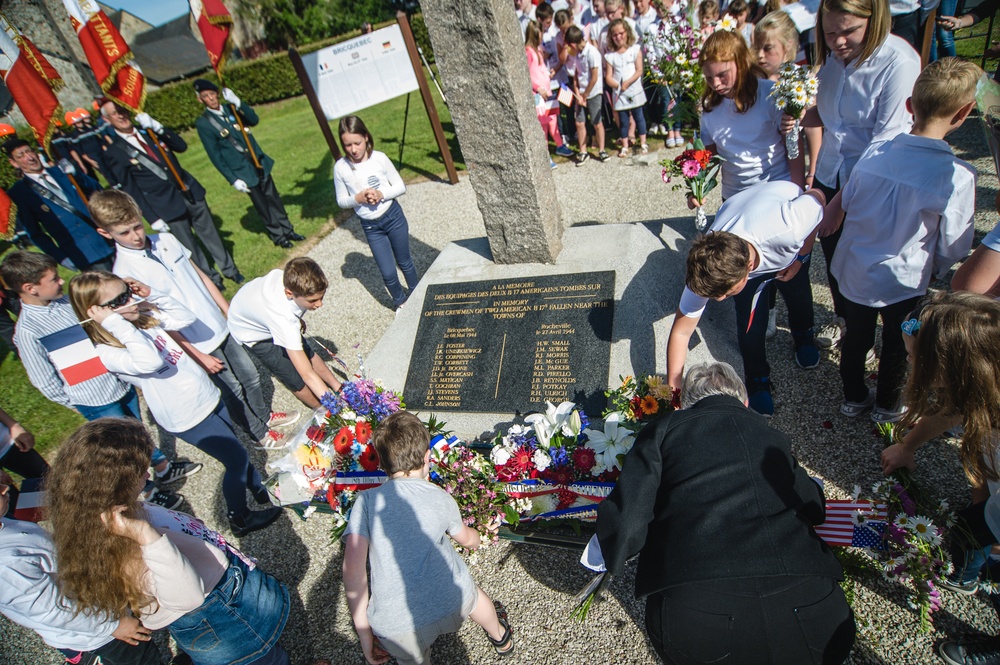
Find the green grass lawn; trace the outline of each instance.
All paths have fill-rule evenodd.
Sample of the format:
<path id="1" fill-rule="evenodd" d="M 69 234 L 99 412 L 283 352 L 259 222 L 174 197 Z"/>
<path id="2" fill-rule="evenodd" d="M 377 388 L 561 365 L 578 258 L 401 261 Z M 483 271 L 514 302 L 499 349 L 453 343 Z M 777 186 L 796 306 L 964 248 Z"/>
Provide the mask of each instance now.
<path id="1" fill-rule="evenodd" d="M 297 231 L 309 238 L 331 230 L 330 222 L 348 216 L 336 206 L 332 175 L 333 161 L 306 97 L 298 97 L 256 108 L 261 122 L 253 131 L 262 147 L 276 162 L 273 175 L 291 220 Z M 265 274 L 288 258 L 289 251 L 274 246 L 268 238 L 248 196 L 235 191 L 210 163 L 194 129 L 182 134 L 190 146 L 180 161 L 208 190 L 208 201 L 222 236 L 242 273 L 249 279 Z M 83 420 L 80 416 L 45 399 L 29 382 L 22 366 L 0 343 L 0 405 L 35 434 L 39 451 L 46 456 Z M 419 94 L 411 94 L 401 174 L 405 181 L 426 178 L 446 178 L 444 166 Z M 406 104 L 405 95 L 358 113 L 374 136 L 376 149 L 383 150 L 397 166 Z M 464 169 L 450 114 L 434 90 L 437 107 L 458 170 Z M 226 296 L 231 297 L 238 287 L 226 280 Z M 0 247 L 0 256 L 11 250 L 8 244 Z M 62 271 L 67 280 L 74 274 Z M 337 125 L 335 120 L 331 125 L 335 134 Z"/>
<path id="2" fill-rule="evenodd" d="M 989 26 L 989 21 L 987 18 L 970 28 L 955 31 L 956 43 L 956 51 L 958 56 L 969 59 L 978 64 L 982 64 L 982 56 L 987 44 L 986 34 Z M 990 42 L 1000 41 L 1000 20 L 995 20 Z M 1000 62 L 996 59 L 986 59 L 985 70 L 991 74 Z"/>

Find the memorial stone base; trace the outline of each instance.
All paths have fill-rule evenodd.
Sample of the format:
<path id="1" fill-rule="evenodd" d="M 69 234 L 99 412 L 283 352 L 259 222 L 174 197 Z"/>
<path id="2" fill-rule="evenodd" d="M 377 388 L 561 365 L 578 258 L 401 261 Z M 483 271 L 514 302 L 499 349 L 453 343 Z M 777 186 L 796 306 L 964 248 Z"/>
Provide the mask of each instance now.
<path id="1" fill-rule="evenodd" d="M 369 378 L 380 378 L 385 385 L 404 390 L 409 409 L 424 419 L 433 414 L 463 439 L 486 438 L 531 411 L 544 410 L 545 402 L 575 401 L 593 418 L 599 418 L 605 405 L 604 390 L 619 385 L 621 376 L 665 372 L 667 338 L 684 284 L 685 262 L 692 232 L 689 220 L 671 220 L 682 232 L 665 223 L 578 226 L 565 230 L 564 247 L 555 264 L 494 264 L 486 238 L 457 241 L 445 247 L 365 362 Z M 735 316 L 731 302 L 711 302 L 692 341 L 687 363 L 724 360 L 743 373 L 735 336 Z"/>

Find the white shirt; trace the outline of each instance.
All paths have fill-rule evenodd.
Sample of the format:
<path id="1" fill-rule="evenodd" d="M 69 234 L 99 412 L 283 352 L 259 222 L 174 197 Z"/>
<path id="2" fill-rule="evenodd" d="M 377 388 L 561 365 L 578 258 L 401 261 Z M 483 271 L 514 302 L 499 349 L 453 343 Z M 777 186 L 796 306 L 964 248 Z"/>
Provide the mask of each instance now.
<path id="1" fill-rule="evenodd" d="M 147 249 L 137 250 L 117 245 L 114 273 L 122 277 L 132 277 L 146 284 L 155 290 L 166 294 L 183 305 L 195 315 L 195 321 L 178 331 L 202 353 L 211 353 L 223 343 L 228 335 L 228 329 L 225 317 L 190 261 L 191 252 L 169 233 L 147 235 Z"/>
<path id="2" fill-rule="evenodd" d="M 23 174 L 43 187 L 55 193 L 60 198 L 64 200 L 69 200 L 63 190 L 51 175 L 44 171 L 36 174 Z"/>
<path id="3" fill-rule="evenodd" d="M 230 333 L 238 342 L 251 346 L 259 341 L 273 340 L 274 344 L 289 350 L 302 350 L 301 318 L 305 311 L 285 295 L 282 270 L 276 268 L 263 277 L 252 280 L 243 286 L 231 300 L 228 322 Z"/>
<path id="4" fill-rule="evenodd" d="M 909 44 L 891 33 L 882 45 L 860 66 L 848 65 L 830 54 L 818 73 L 817 109 L 825 129 L 815 172 L 817 181 L 832 188 L 846 183 L 857 161 L 871 142 L 890 139 L 911 129 L 912 117 L 905 109 L 905 101 L 910 96 L 920 69 L 920 58 Z"/>
<path id="5" fill-rule="evenodd" d="M 719 155 L 726 160 L 722 165 L 721 193 L 723 198 L 727 199 L 749 187 L 762 182 L 791 180 L 784 138 L 780 131 L 782 113 L 768 96 L 774 85 L 773 81 L 758 79 L 757 102 L 743 114 L 737 112 L 733 100 L 725 99 L 711 111 L 702 114 L 701 121 L 702 140 L 706 146 L 714 144 Z"/>
<path id="6" fill-rule="evenodd" d="M 167 431 L 178 434 L 194 427 L 207 418 L 219 403 L 220 393 L 205 371 L 169 337 L 166 330 L 180 330 L 194 322 L 194 314 L 169 296 L 153 291 L 147 299 L 160 309 L 152 314 L 162 326 L 141 330 L 115 312 L 103 322 L 102 327 L 116 337 L 126 348 L 119 348 L 104 344 L 96 344 L 97 353 L 108 370 L 124 381 L 140 389 L 156 422 Z"/>
<path id="7" fill-rule="evenodd" d="M 56 583 L 56 563 L 54 546 L 48 533 L 37 524 L 0 518 L 0 613 L 12 621 L 37 632 L 44 642 L 53 648 L 82 651 L 93 651 L 111 642 L 119 621 L 103 617 L 75 613 L 75 608 L 62 595 Z"/>
<path id="8" fill-rule="evenodd" d="M 942 278 L 953 265 L 967 255 L 973 242 L 976 172 L 971 165 L 955 157 L 946 141 L 900 133 L 892 140 L 873 143 L 858 162 L 842 193 L 842 204 L 846 213 L 842 235 L 830 267 L 843 295 L 853 302 L 871 307 L 882 307 L 924 294 L 932 277 Z"/>
<path id="9" fill-rule="evenodd" d="M 758 264 L 749 274 L 749 278 L 780 271 L 791 265 L 805 242 L 822 220 L 824 209 L 815 197 L 803 194 L 801 188 L 790 182 L 779 181 L 763 183 L 748 188 L 728 199 L 719 209 L 710 232 L 727 231 L 749 242 L 757 252 Z M 694 318 L 700 317 L 709 299 L 696 294 L 686 286 L 678 307 L 682 315 Z"/>
<path id="10" fill-rule="evenodd" d="M 140 136 L 138 131 L 134 130 L 127 134 L 117 130 L 115 131 L 121 138 L 144 154 L 148 154 L 145 147 L 148 146 L 156 154 L 156 147 L 150 144 L 147 136 Z M 160 155 L 157 155 L 157 159 L 162 159 Z"/>
<path id="11" fill-rule="evenodd" d="M 405 184 L 389 158 L 382 152 L 373 150 L 369 158 L 358 164 L 351 161 L 347 157 L 343 157 L 336 162 L 334 169 L 334 180 L 337 203 L 342 208 L 348 209 L 353 208 L 358 217 L 362 219 L 373 220 L 377 219 L 387 212 L 394 199 L 405 193 Z M 380 191 L 384 198 L 377 204 L 358 203 L 354 197 L 361 191 L 368 188 L 374 188 Z"/>
<path id="12" fill-rule="evenodd" d="M 642 83 L 642 76 L 637 77 L 627 89 L 621 91 L 620 86 L 623 82 L 634 75 L 636 71 L 635 62 L 641 50 L 641 45 L 637 42 L 623 53 L 615 51 L 609 51 L 604 57 L 606 61 L 612 68 L 612 76 L 619 84 L 619 89 L 612 92 L 613 106 L 615 111 L 627 110 L 639 107 L 647 103 Z"/>
<path id="13" fill-rule="evenodd" d="M 652 30 L 655 30 L 658 19 L 656 11 L 651 5 L 646 13 L 641 15 L 637 14 L 635 17 L 635 24 L 634 28 L 638 44 L 642 42 L 646 33 Z"/>
<path id="14" fill-rule="evenodd" d="M 588 95 L 587 100 L 603 93 L 603 59 L 598 49 L 588 42 L 584 42 L 585 46 L 580 54 L 571 57 L 568 62 L 572 61 L 572 67 L 576 73 L 577 83 L 580 94 L 584 94 L 590 82 L 591 72 L 595 67 L 597 71 L 595 82 Z"/>

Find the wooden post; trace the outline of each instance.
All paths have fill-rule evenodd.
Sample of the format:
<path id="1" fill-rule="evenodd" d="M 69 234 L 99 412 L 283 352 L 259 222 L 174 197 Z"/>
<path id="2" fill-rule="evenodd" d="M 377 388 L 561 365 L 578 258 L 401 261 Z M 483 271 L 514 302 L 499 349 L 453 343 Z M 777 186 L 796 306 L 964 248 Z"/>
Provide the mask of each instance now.
<path id="1" fill-rule="evenodd" d="M 316 118 L 331 153 L 335 161 L 341 158 L 341 152 L 314 88 L 306 70 L 301 55 L 293 48 L 287 52 Z"/>
<path id="2" fill-rule="evenodd" d="M 458 176 L 450 149 L 447 143 L 434 101 L 423 70 L 421 61 L 406 13 L 402 11 L 397 11 L 397 18 L 418 84 L 419 88 L 439 149 L 445 164 L 449 179 L 452 184 L 458 184 Z"/>
<path id="3" fill-rule="evenodd" d="M 160 143 L 152 129 L 147 128 L 145 131 L 150 140 L 157 148 L 168 168 L 174 177 L 177 184 L 182 192 L 187 193 L 188 189 L 182 179 L 178 172 L 175 168 L 172 161 L 168 157 L 164 148 Z"/>
<path id="4" fill-rule="evenodd" d="M 936 36 L 936 20 L 937 10 L 933 9 L 929 14 L 926 21 L 921 41 L 921 48 L 920 52 L 921 60 L 921 68 L 926 67 L 930 61 L 930 54 L 932 43 Z"/>

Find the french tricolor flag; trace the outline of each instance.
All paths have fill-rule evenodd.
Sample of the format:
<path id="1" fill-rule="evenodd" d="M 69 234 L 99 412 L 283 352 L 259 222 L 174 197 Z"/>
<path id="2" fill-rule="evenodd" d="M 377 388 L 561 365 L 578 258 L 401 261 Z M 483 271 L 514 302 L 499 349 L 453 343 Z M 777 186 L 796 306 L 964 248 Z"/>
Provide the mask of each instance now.
<path id="1" fill-rule="evenodd" d="M 44 507 L 45 495 L 42 489 L 42 478 L 31 478 L 23 481 L 17 498 L 17 502 L 11 516 L 15 519 L 23 521 L 40 522 L 44 517 L 43 513 Z"/>
<path id="2" fill-rule="evenodd" d="M 107 370 L 99 358 L 95 348 L 82 325 L 76 325 L 40 338 L 40 342 L 46 350 L 52 363 L 57 369 L 69 387 L 106 374 Z"/>

